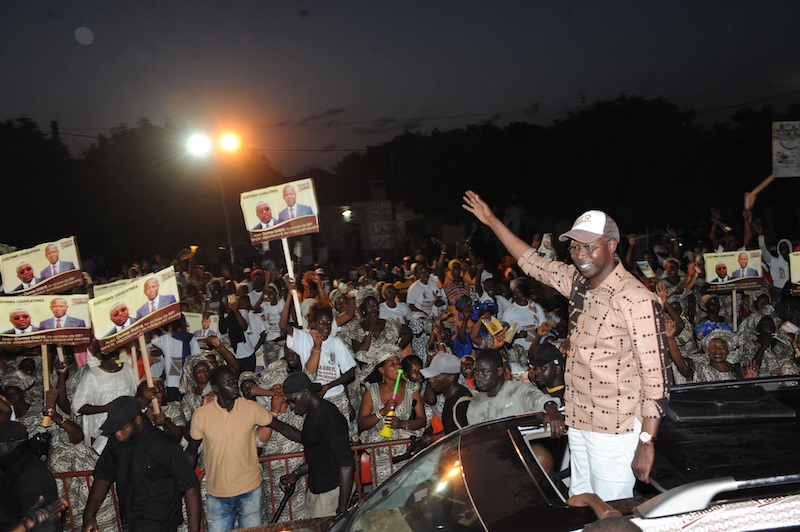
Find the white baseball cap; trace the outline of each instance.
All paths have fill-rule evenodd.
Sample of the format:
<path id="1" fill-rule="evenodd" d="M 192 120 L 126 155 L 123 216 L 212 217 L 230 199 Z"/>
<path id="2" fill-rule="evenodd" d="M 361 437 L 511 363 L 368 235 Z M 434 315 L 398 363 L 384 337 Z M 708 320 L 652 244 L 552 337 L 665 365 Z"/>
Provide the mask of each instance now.
<path id="1" fill-rule="evenodd" d="M 571 229 L 558 237 L 561 242 L 571 239 L 584 243 L 591 242 L 602 236 L 604 236 L 619 242 L 620 238 L 619 228 L 614 220 L 604 212 L 597 210 L 590 210 L 585 212 L 576 219 Z"/>
<path id="2" fill-rule="evenodd" d="M 455 355 L 445 352 L 441 352 L 435 356 L 429 367 L 423 369 L 419 372 L 426 378 L 432 378 L 444 373 L 445 374 L 456 374 L 460 373 L 460 359 Z"/>

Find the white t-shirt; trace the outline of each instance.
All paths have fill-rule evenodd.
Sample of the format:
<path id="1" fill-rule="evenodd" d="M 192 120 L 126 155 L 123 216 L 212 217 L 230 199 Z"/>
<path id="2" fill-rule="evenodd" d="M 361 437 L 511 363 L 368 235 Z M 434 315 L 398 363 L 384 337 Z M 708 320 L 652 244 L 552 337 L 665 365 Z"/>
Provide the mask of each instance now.
<path id="1" fill-rule="evenodd" d="M 332 334 L 322 342 L 319 365 L 317 371 L 316 382 L 325 385 L 337 379 L 356 365 L 355 361 L 344 343 Z M 294 328 L 292 335 L 288 335 L 286 346 L 298 353 L 304 367 L 311 355 L 311 350 L 314 344 L 312 335 L 307 331 Z M 344 385 L 340 384 L 332 388 L 325 394 L 324 398 L 328 399 L 344 392 Z"/>
<path id="2" fill-rule="evenodd" d="M 384 302 L 379 305 L 379 318 L 384 319 L 391 319 L 405 325 L 412 318 L 412 314 L 411 310 L 406 303 L 400 302 L 396 302 L 396 306 L 393 308 L 389 307 L 387 303 Z"/>
<path id="3" fill-rule="evenodd" d="M 482 294 L 478 299 L 480 301 L 491 301 L 495 302 L 498 308 L 498 318 L 510 304 L 510 301 L 503 296 L 498 294 L 495 295 L 496 301 L 492 299 L 490 295 L 484 290 Z"/>
<path id="4" fill-rule="evenodd" d="M 250 305 L 254 308 L 256 304 L 263 294 L 263 291 L 256 291 L 254 290 L 250 292 L 249 291 L 248 296 L 250 301 Z"/>
<path id="5" fill-rule="evenodd" d="M 412 311 L 412 318 L 424 317 L 431 315 L 438 315 L 440 307 L 435 307 L 434 302 L 438 294 L 444 301 L 446 300 L 443 289 L 437 286 L 432 275 L 427 284 L 423 284 L 420 280 L 415 281 L 409 288 L 406 300 L 407 304 L 416 307 L 419 311 Z"/>
<path id="6" fill-rule="evenodd" d="M 532 339 L 536 332 L 536 330 L 546 319 L 545 313 L 540 305 L 534 302 L 530 302 L 526 305 L 521 306 L 512 301 L 504 311 L 500 315 L 500 320 L 506 322 L 511 325 L 516 322 L 518 325 L 518 331 L 524 330 L 528 332 L 529 336 L 525 338 L 518 338 L 513 342 L 520 345 L 527 351 L 530 348 Z"/>
<path id="7" fill-rule="evenodd" d="M 183 343 L 168 334 L 163 335 L 155 338 L 151 341 L 152 345 L 161 350 L 164 356 L 164 370 L 166 374 L 165 383 L 166 387 L 179 387 L 180 379 L 183 363 Z M 194 355 L 202 352 L 196 339 L 192 338 L 189 343 L 190 347 L 190 354 Z"/>
<path id="8" fill-rule="evenodd" d="M 281 335 L 280 322 L 281 314 L 285 306 L 285 302 L 279 299 L 276 305 L 271 305 L 268 303 L 262 304 L 262 319 L 264 322 L 267 333 L 266 340 L 271 341 L 276 339 Z"/>
<path id="9" fill-rule="evenodd" d="M 238 359 L 243 359 L 252 355 L 263 331 L 265 331 L 266 327 L 265 323 L 260 314 L 245 310 L 239 310 L 249 327 L 244 332 L 244 341 L 236 345 L 235 356 Z"/>

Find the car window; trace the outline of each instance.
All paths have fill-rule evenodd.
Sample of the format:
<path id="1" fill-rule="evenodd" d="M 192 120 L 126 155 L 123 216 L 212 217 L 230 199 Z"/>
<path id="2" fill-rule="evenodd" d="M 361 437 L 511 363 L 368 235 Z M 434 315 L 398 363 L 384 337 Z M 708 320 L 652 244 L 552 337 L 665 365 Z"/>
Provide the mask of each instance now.
<path id="1" fill-rule="evenodd" d="M 350 522 L 349 530 L 355 532 L 381 530 L 391 530 L 395 532 L 420 532 L 449 529 L 457 522 L 459 531 L 483 531 L 483 527 L 465 488 L 458 447 L 460 438 L 455 437 L 438 445 L 419 455 L 383 484 L 377 490 L 356 512 Z"/>

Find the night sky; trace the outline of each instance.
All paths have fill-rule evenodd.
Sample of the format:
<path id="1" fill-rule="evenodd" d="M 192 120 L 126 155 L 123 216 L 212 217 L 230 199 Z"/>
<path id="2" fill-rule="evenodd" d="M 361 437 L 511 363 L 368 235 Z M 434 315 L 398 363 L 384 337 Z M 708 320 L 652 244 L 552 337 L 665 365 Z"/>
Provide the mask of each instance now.
<path id="1" fill-rule="evenodd" d="M 328 167 L 350 151 L 383 142 L 406 130 L 427 132 L 491 120 L 500 126 L 518 120 L 547 125 L 586 104 L 624 94 L 666 98 L 682 107 L 695 109 L 706 122 L 727 120 L 735 110 L 722 108 L 750 102 L 757 108 L 767 102 L 780 108 L 800 99 L 797 29 L 800 1 L 557 2 L 419 1 L 392 2 L 116 1 L 56 1 L 4 1 L 0 15 L 0 120 L 29 116 L 47 130 L 50 119 L 58 121 L 66 142 L 78 154 L 95 136 L 121 124 L 134 125 L 143 116 L 160 125 L 168 119 L 189 131 L 232 129 L 242 132 L 247 146 L 263 150 L 278 170 L 291 175 L 312 167 Z"/>

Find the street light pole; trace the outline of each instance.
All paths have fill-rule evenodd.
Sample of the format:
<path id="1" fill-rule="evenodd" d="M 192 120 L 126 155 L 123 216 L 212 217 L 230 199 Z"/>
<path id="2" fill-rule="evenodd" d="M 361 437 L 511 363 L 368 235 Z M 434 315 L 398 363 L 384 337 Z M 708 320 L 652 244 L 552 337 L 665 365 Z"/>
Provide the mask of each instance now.
<path id="1" fill-rule="evenodd" d="M 220 192 L 226 229 L 227 239 L 231 264 L 235 264 L 234 249 L 233 249 L 228 213 L 225 198 L 221 172 L 217 166 L 216 171 Z"/>
<path id="2" fill-rule="evenodd" d="M 235 263 L 235 258 L 231 235 L 230 225 L 225 197 L 222 177 L 222 173 L 219 167 L 219 161 L 215 158 L 212 171 L 216 174 L 218 182 L 223 210 L 229 254 L 231 264 Z M 207 136 L 200 134 L 195 134 L 190 137 L 187 146 L 189 150 L 193 155 L 200 156 L 207 156 L 212 150 L 212 145 L 211 140 Z M 232 133 L 225 133 L 220 138 L 219 147 L 222 151 L 229 152 L 237 151 L 240 145 L 238 137 Z"/>

